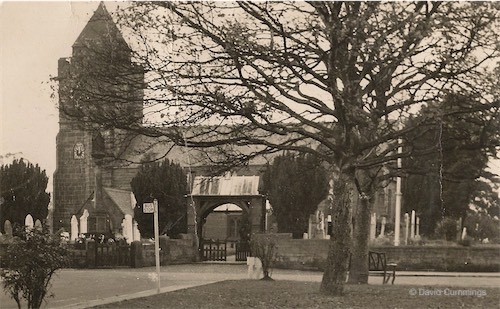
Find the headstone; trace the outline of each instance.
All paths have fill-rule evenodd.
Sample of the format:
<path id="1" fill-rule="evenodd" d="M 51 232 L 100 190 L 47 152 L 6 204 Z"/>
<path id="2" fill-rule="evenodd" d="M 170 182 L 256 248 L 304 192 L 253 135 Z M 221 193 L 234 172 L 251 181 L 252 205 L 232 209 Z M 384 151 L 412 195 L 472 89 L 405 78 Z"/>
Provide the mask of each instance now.
<path id="1" fill-rule="evenodd" d="M 124 217 L 122 224 L 123 224 L 123 229 L 122 233 L 128 244 L 129 242 L 129 244 L 134 240 L 133 229 L 133 223 L 132 216 L 128 214 Z"/>
<path id="2" fill-rule="evenodd" d="M 35 222 L 34 226 L 38 231 L 42 231 L 43 228 L 42 225 L 41 221 L 38 218 Z"/>
<path id="3" fill-rule="evenodd" d="M 370 230 L 370 240 L 374 240 L 376 235 L 376 213 L 372 213 L 371 215 Z"/>
<path id="4" fill-rule="evenodd" d="M 419 229 L 420 225 L 420 217 L 417 217 L 416 220 L 416 237 L 420 237 Z"/>
<path id="5" fill-rule="evenodd" d="M 309 239 L 308 234 L 309 233 L 303 233 L 303 239 Z"/>
<path id="6" fill-rule="evenodd" d="M 33 217 L 29 214 L 28 214 L 25 219 L 25 227 L 28 229 L 32 229 L 34 226 L 34 222 Z"/>
<path id="7" fill-rule="evenodd" d="M 381 228 L 381 230 L 379 236 L 380 237 L 382 238 L 385 237 L 385 231 L 386 221 L 386 217 L 382 217 Z"/>
<path id="8" fill-rule="evenodd" d="M 324 219 L 324 215 L 323 212 L 318 210 L 319 211 L 316 211 L 316 234 L 314 238 L 319 239 L 324 239 L 326 234 L 325 229 Z"/>
<path id="9" fill-rule="evenodd" d="M 413 239 L 415 238 L 415 212 L 416 211 L 412 210 L 411 215 L 411 225 L 410 234 L 410 238 Z"/>
<path id="10" fill-rule="evenodd" d="M 405 225 L 405 245 L 409 244 L 408 243 L 409 229 L 410 222 L 408 213 L 405 213 L 404 217 Z"/>
<path id="11" fill-rule="evenodd" d="M 467 235 L 467 231 L 466 227 L 463 227 L 462 233 L 461 236 L 461 240 L 464 240 L 465 239 Z"/>
<path id="12" fill-rule="evenodd" d="M 307 233 L 309 238 L 313 238 L 314 236 L 315 219 L 315 215 L 311 214 L 309 217 L 308 224 L 308 231 Z"/>
<path id="13" fill-rule="evenodd" d="M 4 224 L 4 228 L 6 236 L 8 237 L 12 237 L 13 233 L 13 230 L 11 222 L 8 220 L 6 220 Z"/>
<path id="14" fill-rule="evenodd" d="M 135 220 L 133 223 L 133 241 L 140 241 L 141 239 L 140 231 L 139 231 L 137 222 Z"/>
<path id="15" fill-rule="evenodd" d="M 461 240 L 462 226 L 462 219 L 461 217 L 457 220 L 456 225 L 456 237 L 457 241 L 460 241 Z"/>
<path id="16" fill-rule="evenodd" d="M 79 230 L 80 234 L 84 234 L 88 232 L 88 221 L 89 213 L 87 209 L 85 209 L 81 217 L 80 218 L 80 223 Z"/>
<path id="17" fill-rule="evenodd" d="M 73 241 L 77 239 L 78 237 L 79 232 L 78 227 L 78 221 L 75 215 L 73 215 L 71 219 L 71 226 L 70 241 Z"/>

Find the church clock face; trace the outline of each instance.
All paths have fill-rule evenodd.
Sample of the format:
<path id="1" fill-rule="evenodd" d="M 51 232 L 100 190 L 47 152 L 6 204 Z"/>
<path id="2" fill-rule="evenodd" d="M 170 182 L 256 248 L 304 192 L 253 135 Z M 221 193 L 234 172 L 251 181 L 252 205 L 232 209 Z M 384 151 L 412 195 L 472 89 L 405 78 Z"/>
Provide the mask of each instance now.
<path id="1" fill-rule="evenodd" d="M 74 159 L 84 159 L 85 157 L 85 148 L 83 144 L 84 143 L 76 143 L 73 150 Z"/>

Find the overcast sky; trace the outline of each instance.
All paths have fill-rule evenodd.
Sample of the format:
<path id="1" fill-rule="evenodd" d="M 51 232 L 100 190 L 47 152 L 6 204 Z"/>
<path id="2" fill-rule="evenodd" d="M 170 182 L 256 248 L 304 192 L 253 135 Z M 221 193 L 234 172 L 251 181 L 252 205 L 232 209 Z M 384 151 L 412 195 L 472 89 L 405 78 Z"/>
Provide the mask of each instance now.
<path id="1" fill-rule="evenodd" d="M 58 115 L 55 101 L 51 98 L 50 77 L 57 75 L 57 62 L 59 58 L 71 56 L 71 47 L 100 2 L 71 2 L 67 1 L 51 2 L 31 2 L 0 2 L 0 116 L 0 164 L 8 164 L 15 158 L 23 157 L 34 163 L 38 163 L 50 178 L 48 191 L 52 191 L 52 177 L 56 164 L 56 147 L 55 143 L 58 126 Z M 116 9 L 117 2 L 105 2 L 109 12 Z M 494 171 L 500 173 L 500 162 L 496 161 L 492 166 Z"/>
<path id="2" fill-rule="evenodd" d="M 57 76 L 57 63 L 59 58 L 71 56 L 71 47 L 100 2 L 71 2 L 67 1 L 51 2 L 0 2 L 0 73 L 0 164 L 10 164 L 14 157 L 18 158 L 23 157 L 45 169 L 49 177 L 49 192 L 52 188 L 52 177 L 56 164 L 56 136 L 58 129 L 58 114 L 55 100 L 51 99 L 50 76 Z M 116 6 L 113 2 L 105 5 L 111 10 Z"/>

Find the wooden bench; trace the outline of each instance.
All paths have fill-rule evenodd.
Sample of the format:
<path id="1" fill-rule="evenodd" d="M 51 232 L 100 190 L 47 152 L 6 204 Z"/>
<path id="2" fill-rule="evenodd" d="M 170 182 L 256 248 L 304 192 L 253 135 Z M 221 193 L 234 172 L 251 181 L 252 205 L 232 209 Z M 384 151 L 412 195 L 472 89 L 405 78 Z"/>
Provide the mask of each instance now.
<path id="1" fill-rule="evenodd" d="M 369 251 L 369 269 L 370 273 L 382 275 L 383 277 L 383 284 L 387 284 L 392 277 L 391 284 L 394 284 L 396 273 L 397 264 L 393 263 L 387 263 L 386 257 L 385 253 L 381 252 Z"/>

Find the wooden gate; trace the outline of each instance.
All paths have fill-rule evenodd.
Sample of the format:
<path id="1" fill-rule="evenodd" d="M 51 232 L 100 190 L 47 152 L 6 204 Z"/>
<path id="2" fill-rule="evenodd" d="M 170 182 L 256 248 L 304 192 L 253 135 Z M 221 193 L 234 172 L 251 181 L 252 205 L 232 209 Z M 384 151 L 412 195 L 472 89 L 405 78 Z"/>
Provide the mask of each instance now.
<path id="1" fill-rule="evenodd" d="M 201 253 L 202 257 L 201 257 L 203 261 L 227 261 L 227 246 L 225 241 L 213 240 L 203 240 L 201 244 Z"/>
<path id="2" fill-rule="evenodd" d="M 239 242 L 237 243 L 236 244 L 236 261 L 246 261 L 248 256 L 251 256 L 250 248 L 250 244 L 247 242 Z"/>
<path id="3" fill-rule="evenodd" d="M 126 244 L 120 244 L 116 243 L 96 243 L 95 250 L 95 267 L 109 267 L 126 266 L 130 266 L 130 245 Z"/>

